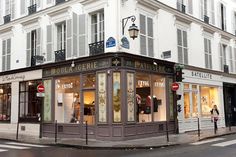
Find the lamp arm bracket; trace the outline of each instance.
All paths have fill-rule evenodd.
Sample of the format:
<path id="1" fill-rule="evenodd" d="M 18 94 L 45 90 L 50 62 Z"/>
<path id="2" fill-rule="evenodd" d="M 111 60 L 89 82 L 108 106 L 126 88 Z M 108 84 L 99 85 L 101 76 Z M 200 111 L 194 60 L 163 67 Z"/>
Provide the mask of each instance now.
<path id="1" fill-rule="evenodd" d="M 133 15 L 122 19 L 122 35 L 124 35 L 124 30 L 126 26 L 129 19 L 131 19 L 131 20 L 133 23 L 136 19 L 137 18 Z"/>

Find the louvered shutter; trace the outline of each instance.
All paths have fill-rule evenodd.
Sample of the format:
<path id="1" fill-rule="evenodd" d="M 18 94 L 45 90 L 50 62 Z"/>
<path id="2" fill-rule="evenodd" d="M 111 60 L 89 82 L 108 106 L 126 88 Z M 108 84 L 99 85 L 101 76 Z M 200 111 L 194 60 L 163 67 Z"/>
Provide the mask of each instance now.
<path id="1" fill-rule="evenodd" d="M 234 48 L 234 71 L 236 74 L 236 48 Z"/>
<path id="2" fill-rule="evenodd" d="M 177 29 L 177 34 L 178 48 L 178 61 L 179 63 L 183 63 L 183 53 L 182 50 L 183 52 L 182 46 L 183 42 L 182 44 L 182 33 L 180 29 Z"/>
<path id="3" fill-rule="evenodd" d="M 221 28 L 222 28 L 222 24 L 221 13 L 221 3 L 218 3 L 217 8 L 217 13 L 218 27 Z"/>
<path id="4" fill-rule="evenodd" d="M 199 6 L 200 10 L 200 19 L 203 19 L 204 15 L 204 1 L 202 0 L 200 0 L 200 8 Z"/>
<path id="5" fill-rule="evenodd" d="M 53 47 L 53 43 L 52 40 L 53 42 L 52 36 L 53 38 L 52 29 L 52 25 L 48 25 L 47 28 L 47 49 L 46 47 L 47 51 L 47 58 L 46 56 L 47 60 L 48 61 L 52 61 L 54 58 L 53 52 L 53 48 L 52 45 Z"/>
<path id="6" fill-rule="evenodd" d="M 39 55 L 40 57 L 41 53 L 41 28 L 38 28 L 36 31 L 36 38 L 37 36 L 36 43 L 36 55 Z"/>
<path id="7" fill-rule="evenodd" d="M 193 1 L 192 0 L 188 0 L 188 12 L 189 14 L 193 14 Z"/>
<path id="8" fill-rule="evenodd" d="M 154 47 L 153 42 L 154 44 L 153 37 L 153 19 L 151 18 L 147 18 L 147 25 L 148 31 L 147 29 L 148 37 L 148 53 L 150 57 L 154 57 Z"/>
<path id="9" fill-rule="evenodd" d="M 15 12 L 16 12 L 15 8 L 16 10 L 15 5 L 15 0 L 11 0 L 11 6 L 10 7 L 11 11 L 10 15 L 11 13 L 11 19 L 14 19 L 15 17 Z"/>
<path id="10" fill-rule="evenodd" d="M 220 57 L 220 70 L 223 71 L 223 57 L 222 44 L 219 44 L 219 51 L 220 55 L 219 53 Z"/>
<path id="11" fill-rule="evenodd" d="M 28 32 L 26 38 L 26 65 L 27 67 L 31 65 L 31 32 Z"/>
<path id="12" fill-rule="evenodd" d="M 145 16 L 141 14 L 140 15 L 140 50 L 142 55 L 147 55 L 147 50 L 146 46 L 147 48 L 146 29 L 146 16 Z"/>
<path id="13" fill-rule="evenodd" d="M 21 10 L 20 9 L 20 14 L 23 15 L 26 13 L 26 0 L 21 0 L 20 4 Z"/>
<path id="14" fill-rule="evenodd" d="M 230 46 L 229 53 L 229 58 L 230 64 L 229 62 L 230 66 L 230 72 L 233 72 L 233 57 L 232 50 L 232 46 Z"/>
<path id="15" fill-rule="evenodd" d="M 72 20 L 70 19 L 66 21 L 66 58 L 71 58 L 72 56 Z"/>
<path id="16" fill-rule="evenodd" d="M 6 51 L 7 55 L 6 53 L 7 61 L 6 70 L 10 70 L 11 64 L 11 39 L 7 39 L 7 53 Z"/>
<path id="17" fill-rule="evenodd" d="M 188 49 L 187 46 L 188 48 L 187 41 L 187 32 L 186 31 L 182 31 L 183 33 L 183 43 L 184 57 L 184 64 L 188 64 Z"/>
<path id="18" fill-rule="evenodd" d="M 6 61 L 6 40 L 3 40 L 2 43 L 2 71 L 3 71 L 7 70 L 5 69 Z"/>
<path id="19" fill-rule="evenodd" d="M 209 55 L 208 57 L 208 51 L 207 40 L 208 39 L 204 38 L 204 47 L 205 61 L 205 67 L 208 68 L 209 66 L 208 61 L 209 57 L 208 59 Z"/>
<path id="20" fill-rule="evenodd" d="M 224 29 L 226 32 L 227 28 L 226 21 L 227 23 L 226 18 L 226 8 L 223 4 L 223 11 L 224 25 Z"/>
<path id="21" fill-rule="evenodd" d="M 212 55 L 211 44 L 211 40 L 208 40 L 208 45 L 209 49 L 208 47 L 209 55 L 209 68 L 212 69 Z"/>
<path id="22" fill-rule="evenodd" d="M 86 46 L 87 44 L 86 39 L 87 41 L 86 36 L 86 28 L 87 22 L 86 24 L 87 19 L 86 21 L 86 16 L 85 14 L 81 14 L 80 16 L 79 14 L 79 56 L 83 56 L 86 55 L 87 51 L 86 53 Z"/>
<path id="23" fill-rule="evenodd" d="M 77 57 L 78 55 L 78 15 L 74 13 L 73 14 L 73 38 L 72 36 L 73 40 L 73 45 L 72 43 L 73 46 L 72 57 Z"/>
<path id="24" fill-rule="evenodd" d="M 213 25 L 215 25 L 215 5 L 214 1 L 216 0 L 211 0 L 211 18 L 210 18 L 212 26 Z"/>
<path id="25" fill-rule="evenodd" d="M 5 0 L 5 15 L 9 15 L 10 13 L 10 0 Z"/>

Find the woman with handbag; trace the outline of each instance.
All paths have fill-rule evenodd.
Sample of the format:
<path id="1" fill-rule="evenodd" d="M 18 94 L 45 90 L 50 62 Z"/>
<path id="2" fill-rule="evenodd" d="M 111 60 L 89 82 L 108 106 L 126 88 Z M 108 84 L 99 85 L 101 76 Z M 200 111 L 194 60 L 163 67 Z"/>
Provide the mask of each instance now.
<path id="1" fill-rule="evenodd" d="M 214 122 L 214 127 L 216 131 L 218 129 L 217 124 L 217 122 L 219 118 L 219 111 L 217 107 L 217 105 L 214 105 L 211 111 L 210 110 L 211 114 L 212 122 Z"/>

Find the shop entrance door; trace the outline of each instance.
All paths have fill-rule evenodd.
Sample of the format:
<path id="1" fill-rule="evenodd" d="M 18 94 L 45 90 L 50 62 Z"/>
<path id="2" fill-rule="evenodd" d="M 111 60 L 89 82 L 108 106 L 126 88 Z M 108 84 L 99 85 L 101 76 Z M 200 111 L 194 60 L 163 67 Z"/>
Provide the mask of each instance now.
<path id="1" fill-rule="evenodd" d="M 83 102 L 84 108 L 83 117 L 83 121 L 86 122 L 87 120 L 87 124 L 90 125 L 95 125 L 95 116 L 96 118 L 95 111 L 95 90 L 84 90 L 83 93 Z"/>

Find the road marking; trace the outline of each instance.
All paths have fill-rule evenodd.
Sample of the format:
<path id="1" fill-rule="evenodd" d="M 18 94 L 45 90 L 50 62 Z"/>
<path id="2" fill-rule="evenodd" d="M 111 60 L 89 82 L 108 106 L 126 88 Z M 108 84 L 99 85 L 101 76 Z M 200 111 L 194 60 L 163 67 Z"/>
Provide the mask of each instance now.
<path id="1" fill-rule="evenodd" d="M 29 147 L 13 146 L 4 144 L 0 144 L 0 148 L 4 148 L 17 149 L 29 149 Z"/>
<path id="2" fill-rule="evenodd" d="M 4 152 L 9 150 L 1 149 L 0 148 L 0 152 Z"/>
<path id="3" fill-rule="evenodd" d="M 6 142 L 6 144 L 15 145 L 23 146 L 34 147 L 49 147 L 47 146 L 42 145 L 30 144 L 24 143 L 10 142 Z"/>
<path id="4" fill-rule="evenodd" d="M 236 140 L 233 140 L 224 142 L 220 143 L 214 144 L 212 146 L 224 147 L 227 146 L 231 145 L 236 144 Z"/>
<path id="5" fill-rule="evenodd" d="M 198 142 L 192 143 L 189 144 L 193 145 L 199 145 L 208 143 L 217 141 L 224 140 L 224 138 L 213 138 L 215 139 L 211 139 Z"/>

